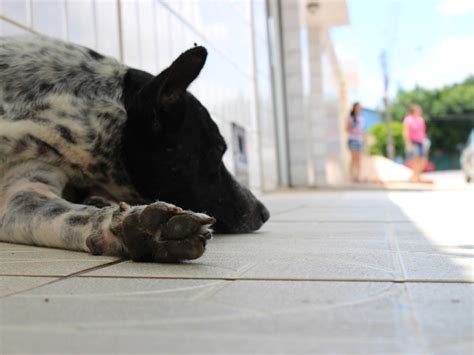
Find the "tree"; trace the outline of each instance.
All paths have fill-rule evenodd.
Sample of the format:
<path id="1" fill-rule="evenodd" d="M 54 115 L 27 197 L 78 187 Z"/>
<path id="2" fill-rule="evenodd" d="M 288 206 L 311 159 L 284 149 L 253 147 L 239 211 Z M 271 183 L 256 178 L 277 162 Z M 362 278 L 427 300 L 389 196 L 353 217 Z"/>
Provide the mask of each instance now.
<path id="1" fill-rule="evenodd" d="M 375 142 L 373 146 L 372 145 L 369 152 L 373 155 L 382 155 L 387 156 L 387 152 L 386 150 L 387 146 L 386 142 L 387 138 L 387 124 L 384 122 L 380 122 L 371 127 L 369 131 L 375 138 Z M 404 156 L 403 126 L 401 122 L 392 122 L 392 129 L 393 139 L 395 151 L 395 156 Z"/>

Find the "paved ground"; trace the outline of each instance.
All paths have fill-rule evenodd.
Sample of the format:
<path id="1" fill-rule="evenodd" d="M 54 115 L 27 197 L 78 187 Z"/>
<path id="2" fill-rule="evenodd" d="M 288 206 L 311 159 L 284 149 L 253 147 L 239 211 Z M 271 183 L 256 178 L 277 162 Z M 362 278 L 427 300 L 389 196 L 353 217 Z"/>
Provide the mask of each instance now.
<path id="1" fill-rule="evenodd" d="M 474 191 L 383 192 L 379 191 L 279 193 L 264 197 L 274 216 L 261 232 L 248 235 L 218 236 L 210 244 L 206 256 L 198 261 L 182 265 L 160 265 L 142 264 L 72 252 L 4 244 L 0 245 L 0 276 L 1 307 L 0 353 L 237 353 L 402 353 L 473 354 L 473 217 Z"/>
<path id="2" fill-rule="evenodd" d="M 424 174 L 425 177 L 433 180 L 437 188 L 446 189 L 474 189 L 474 183 L 467 183 L 465 175 L 461 170 L 449 170 L 447 171 L 440 171 L 428 173 Z"/>

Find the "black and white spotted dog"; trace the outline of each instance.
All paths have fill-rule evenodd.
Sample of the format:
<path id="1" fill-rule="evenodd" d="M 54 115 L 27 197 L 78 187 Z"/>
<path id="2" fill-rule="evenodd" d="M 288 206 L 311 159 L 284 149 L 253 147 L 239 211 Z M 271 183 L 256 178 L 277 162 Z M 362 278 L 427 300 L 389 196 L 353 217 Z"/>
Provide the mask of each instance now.
<path id="1" fill-rule="evenodd" d="M 95 254 L 124 256 L 139 261 L 171 262 L 201 257 L 211 233 L 210 227 L 215 224 L 216 231 L 225 233 L 248 232 L 258 229 L 269 217 L 268 211 L 250 192 L 235 181 L 221 161 L 227 146 L 205 107 L 186 90 L 203 68 L 207 55 L 205 48 L 195 47 L 183 53 L 165 70 L 155 77 L 145 72 L 127 67 L 117 61 L 86 48 L 46 37 L 33 35 L 24 37 L 0 37 L 0 241 L 85 251 Z M 206 211 L 209 215 L 190 211 Z"/>

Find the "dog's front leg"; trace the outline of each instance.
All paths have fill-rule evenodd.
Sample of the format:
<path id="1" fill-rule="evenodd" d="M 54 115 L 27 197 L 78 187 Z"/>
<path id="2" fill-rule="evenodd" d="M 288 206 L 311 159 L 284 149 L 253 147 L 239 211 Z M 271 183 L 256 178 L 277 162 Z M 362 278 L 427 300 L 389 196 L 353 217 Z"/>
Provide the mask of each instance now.
<path id="1" fill-rule="evenodd" d="M 2 241 L 83 251 L 91 251 L 87 244 L 87 238 L 92 235 L 106 232 L 104 228 L 109 211 L 87 206 L 77 205 L 64 200 L 61 196 L 68 179 L 62 171 L 50 165 L 36 162 L 29 162 L 11 167 L 2 174 L 0 189 L 0 240 Z M 117 249 L 121 246 L 117 243 Z"/>
<path id="2" fill-rule="evenodd" d="M 168 203 L 158 202 L 143 206 L 130 206 L 122 202 L 119 206 L 100 208 L 70 203 L 60 196 L 67 181 L 66 176 L 60 171 L 51 166 L 35 164 L 30 166 L 16 167 L 2 177 L 0 208 L 0 241 L 52 247 L 89 252 L 93 254 L 124 256 L 139 261 L 173 262 L 181 260 L 198 258 L 204 253 L 206 242 L 211 236 L 209 228 L 215 221 L 212 217 L 202 214 L 185 211 Z"/>

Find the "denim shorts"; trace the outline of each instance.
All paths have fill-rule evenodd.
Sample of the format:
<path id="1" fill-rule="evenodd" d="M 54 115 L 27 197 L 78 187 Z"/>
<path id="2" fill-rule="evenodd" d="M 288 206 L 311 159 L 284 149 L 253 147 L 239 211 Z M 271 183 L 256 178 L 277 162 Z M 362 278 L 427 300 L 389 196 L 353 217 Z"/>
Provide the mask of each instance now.
<path id="1" fill-rule="evenodd" d="M 350 150 L 350 151 L 354 151 L 361 152 L 363 151 L 363 143 L 359 141 L 350 139 L 348 142 L 348 146 Z"/>
<path id="2" fill-rule="evenodd" d="M 426 152 L 424 147 L 422 143 L 416 142 L 412 142 L 412 143 L 414 150 L 412 151 L 408 151 L 410 150 L 406 149 L 406 155 L 407 159 L 410 159 L 416 157 L 424 157 L 426 156 Z"/>

